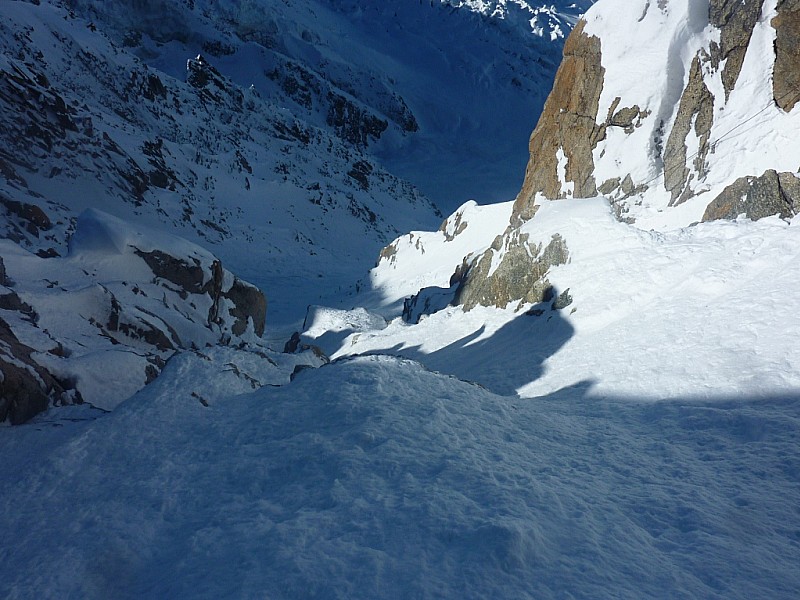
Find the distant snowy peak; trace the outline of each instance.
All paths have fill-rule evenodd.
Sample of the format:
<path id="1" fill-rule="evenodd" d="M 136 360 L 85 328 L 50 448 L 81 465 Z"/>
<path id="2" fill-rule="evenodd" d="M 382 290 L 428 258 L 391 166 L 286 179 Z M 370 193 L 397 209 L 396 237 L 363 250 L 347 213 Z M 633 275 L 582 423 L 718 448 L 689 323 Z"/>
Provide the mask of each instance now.
<path id="1" fill-rule="evenodd" d="M 583 0 L 575 2 L 546 3 L 530 2 L 523 0 L 439 0 L 443 3 L 459 8 L 466 8 L 491 18 L 504 20 L 510 22 L 524 30 L 528 29 L 535 35 L 552 41 L 566 37 L 579 18 L 583 15 L 595 0 Z"/>
<path id="2" fill-rule="evenodd" d="M 593 6 L 568 40 L 554 88 L 530 142 L 531 161 L 514 212 L 518 223 L 533 216 L 537 196 L 552 198 L 588 197 L 603 193 L 612 199 L 620 216 L 643 227 L 669 228 L 711 218 L 734 218 L 742 212 L 754 218 L 777 213 L 789 217 L 800 208 L 800 193 L 794 176 L 800 166 L 800 110 L 796 109 L 800 63 L 797 52 L 800 35 L 800 6 L 795 2 L 764 0 L 692 2 L 654 2 L 643 0 L 623 4 L 602 0 Z"/>

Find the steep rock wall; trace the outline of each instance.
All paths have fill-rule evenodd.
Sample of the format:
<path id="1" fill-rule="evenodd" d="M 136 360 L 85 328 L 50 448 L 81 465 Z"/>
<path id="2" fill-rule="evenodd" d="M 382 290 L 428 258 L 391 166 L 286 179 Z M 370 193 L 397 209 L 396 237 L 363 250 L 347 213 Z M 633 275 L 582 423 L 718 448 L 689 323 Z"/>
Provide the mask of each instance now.
<path id="1" fill-rule="evenodd" d="M 772 25 L 776 30 L 776 39 L 775 43 L 776 59 L 773 80 L 773 93 L 775 101 L 780 108 L 790 113 L 800 98 L 800 0 L 780 0 L 778 4 L 778 14 L 772 21 Z"/>
<path id="2" fill-rule="evenodd" d="M 759 178 L 766 172 L 797 173 L 800 168 L 800 152 L 793 141 L 800 132 L 800 113 L 794 110 L 800 95 L 800 0 L 714 0 L 684 3 L 639 0 L 623 7 L 601 1 L 593 6 L 569 37 L 554 88 L 530 140 L 530 157 L 523 186 L 516 199 L 510 224 L 512 229 L 535 215 L 537 196 L 550 199 L 590 197 L 601 193 L 610 199 L 619 218 L 651 229 L 687 225 L 703 218 L 706 207 L 740 177 Z"/>
<path id="3" fill-rule="evenodd" d="M 605 132 L 605 126 L 596 124 L 599 99 L 603 83 L 604 70 L 601 64 L 601 44 L 599 38 L 584 33 L 585 22 L 581 21 L 567 39 L 564 50 L 564 58 L 558 70 L 553 90 L 548 98 L 537 126 L 530 139 L 529 148 L 531 159 L 528 165 L 523 185 L 514 205 L 513 217 L 523 222 L 533 216 L 535 195 L 539 193 L 550 199 L 566 197 L 568 184 L 572 183 L 571 195 L 578 197 L 592 196 L 597 193 L 593 173 L 592 151 Z"/>

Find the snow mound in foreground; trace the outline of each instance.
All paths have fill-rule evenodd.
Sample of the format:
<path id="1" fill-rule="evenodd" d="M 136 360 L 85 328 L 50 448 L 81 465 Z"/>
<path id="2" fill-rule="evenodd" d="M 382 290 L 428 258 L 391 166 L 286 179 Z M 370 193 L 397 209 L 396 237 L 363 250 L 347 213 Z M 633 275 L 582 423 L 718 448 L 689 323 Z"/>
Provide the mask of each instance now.
<path id="1" fill-rule="evenodd" d="M 161 377 L 117 410 L 90 423 L 39 423 L 6 430 L 0 438 L 0 478 L 17 483 L 0 489 L 0 527 L 4 533 L 4 572 L 0 592 L 5 597 L 337 598 L 420 597 L 465 598 L 648 597 L 791 598 L 800 586 L 798 538 L 800 405 L 796 397 L 708 404 L 681 401 L 652 404 L 587 400 L 584 385 L 567 389 L 536 402 L 501 398 L 479 387 L 427 371 L 414 362 L 384 357 L 365 357 L 304 371 L 291 385 L 239 395 L 243 386 L 214 385 L 208 407 L 190 395 L 194 385 L 213 384 L 212 367 L 227 359 L 186 354 L 170 363 Z"/>

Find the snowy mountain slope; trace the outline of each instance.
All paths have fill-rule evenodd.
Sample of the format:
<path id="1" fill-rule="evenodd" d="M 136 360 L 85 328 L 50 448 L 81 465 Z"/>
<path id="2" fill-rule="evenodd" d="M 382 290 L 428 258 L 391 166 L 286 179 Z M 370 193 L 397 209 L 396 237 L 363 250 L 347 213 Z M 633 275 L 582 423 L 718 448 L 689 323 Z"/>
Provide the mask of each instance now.
<path id="1" fill-rule="evenodd" d="M 388 3 L 371 0 L 260 1 L 247 3 L 226 1 L 108 3 L 95 0 L 70 0 L 69 7 L 100 25 L 155 69 L 180 78 L 186 57 L 203 53 L 240 86 L 253 88 L 306 122 L 370 146 L 390 172 L 409 180 L 448 211 L 472 197 L 495 201 L 510 199 L 516 193 L 525 161 L 524 146 L 551 85 L 566 33 L 591 3 L 498 3 L 491 12 L 487 5 L 410 0 Z"/>
<path id="2" fill-rule="evenodd" d="M 448 116 L 446 102 L 479 106 L 466 82 L 497 84 L 504 68 L 479 72 L 445 52 L 426 75 L 455 72 L 454 98 L 421 75 L 409 89 L 375 75 L 403 49 L 426 51 L 464 39 L 467 50 L 535 26 L 523 0 L 374 3 L 274 2 L 270 28 L 256 2 L 134 2 L 146 12 L 120 12 L 118 3 L 79 1 L 71 9 L 7 2 L 3 5 L 0 104 L 5 145 L 1 145 L 0 356 L 5 387 L 22 373 L 52 395 L 45 400 L 69 404 L 75 385 L 116 405 L 113 388 L 139 389 L 151 358 L 162 374 L 108 414 L 86 405 L 56 406 L 22 426 L 0 428 L 0 596 L 12 598 L 307 598 L 435 597 L 440 598 L 794 598 L 798 595 L 799 356 L 797 348 L 798 218 L 718 221 L 670 230 L 680 210 L 659 221 L 658 234 L 619 221 L 621 204 L 598 198 L 552 202 L 537 198 L 521 220 L 514 204 L 464 204 L 435 231 L 418 231 L 436 215 L 412 187 L 382 170 L 372 152 L 414 164 L 413 143 L 447 149 L 431 134 L 455 129 L 446 120 L 432 124 L 421 115 Z M 289 322 L 311 298 L 355 309 L 309 308 L 304 338 L 293 338 L 283 354 L 256 337 L 259 319 L 230 305 L 233 276 L 217 260 L 259 284 Z M 462 129 L 481 149 L 501 145 L 487 133 L 486 118 L 508 105 L 501 94 Z M 344 287 L 398 228 L 416 229 L 386 247 L 363 293 L 351 296 Z M 452 15 L 437 41 L 415 46 L 420 14 Z M 173 355 L 142 337 L 148 323 L 187 342 Z M 474 174 L 484 158 L 467 145 L 448 153 Z M 126 39 L 106 27 L 122 16 L 148 27 Z M 418 121 L 419 132 L 402 131 L 401 104 L 387 89 L 396 92 Z M 570 171 L 564 147 L 555 153 L 559 188 Z M 301 112 L 303 88 L 292 85 L 309 73 L 310 109 Z M 745 180 L 744 200 L 770 185 Z M 658 3 L 647 10 L 683 10 L 683 3 Z M 264 57 L 272 58 L 274 78 L 259 72 Z M 351 47 L 324 45 L 350 32 Z M 475 23 L 473 37 L 444 36 L 465 31 L 462 23 Z M 421 99 L 434 97 L 436 110 L 420 112 Z M 239 21 L 222 23 L 217 11 L 233 11 Z M 65 376 L 62 382 L 44 372 L 39 361 Z M 313 343 L 341 358 L 330 364 Z M 98 207 L 136 226 L 130 231 Z M 94 370 L 75 366 L 87 354 Z M 165 229 L 204 246 L 166 236 Z M 136 363 L 114 362 L 114 351 Z"/>
<path id="3" fill-rule="evenodd" d="M 776 217 L 756 221 L 713 222 L 665 233 L 645 232 L 616 220 L 607 200 L 541 201 L 536 217 L 524 224 L 517 235 L 533 258 L 557 235 L 568 249 L 568 262 L 545 269 L 538 289 L 549 290 L 539 302 L 520 300 L 490 278 L 484 284 L 506 308 L 463 305 L 463 281 L 453 284 L 453 273 L 463 266 L 464 245 L 472 247 L 471 256 L 486 257 L 497 273 L 514 249 L 493 242 L 480 227 L 509 218 L 511 203 L 488 207 L 466 206 L 461 212 L 461 233 L 452 239 L 447 231 L 417 232 L 396 240 L 371 274 L 375 291 L 362 297 L 364 305 L 388 319 L 389 326 L 353 329 L 328 341 L 325 325 L 317 320 L 304 334 L 310 343 L 324 342 L 323 348 L 334 357 L 384 351 L 416 359 L 430 368 L 479 383 L 499 393 L 535 397 L 581 381 L 593 382 L 592 394 L 649 398 L 697 396 L 707 398 L 740 394 L 755 396 L 800 388 L 800 352 L 797 347 L 798 325 L 795 313 L 800 252 L 798 217 L 787 223 Z M 418 293 L 423 297 L 435 290 L 448 297 L 414 325 L 401 318 L 398 301 Z"/>
<path id="4" fill-rule="evenodd" d="M 208 361 L 189 354 L 172 361 L 161 378 L 115 412 L 92 421 L 44 421 L 4 431 L 0 439 L 2 481 L 15 481 L 0 490 L 0 521 L 4 532 L 2 594 L 8 598 L 48 597 L 307 598 L 443 597 L 448 598 L 632 598 L 669 596 L 679 598 L 792 598 L 798 589 L 797 504 L 799 405 L 794 396 L 712 403 L 672 399 L 656 405 L 585 398 L 582 387 L 566 388 L 537 402 L 516 401 L 426 370 L 411 362 L 385 357 L 360 358 L 301 373 L 290 386 L 247 393 L 215 378 L 220 365 L 231 358 L 221 354 Z M 206 408 L 190 394 L 199 388 L 214 395 Z M 47 450 L 41 462 L 28 463 L 29 453 L 39 454 Z"/>
<path id="5" fill-rule="evenodd" d="M 200 348 L 209 344 L 254 342 L 264 332 L 264 297 L 238 277 L 250 277 L 259 287 L 277 292 L 270 315 L 298 319 L 297 305 L 340 292 L 362 276 L 377 250 L 402 229 L 437 220 L 438 211 L 409 184 L 389 174 L 358 146 L 330 131 L 305 123 L 252 90 L 239 88 L 200 56 L 185 61 L 180 80 L 155 72 L 89 21 L 53 3 L 7 2 L 0 25 L 0 117 L 4 125 L 0 132 L 0 232 L 4 240 L 2 256 L 2 397 L 0 419 L 18 423 L 53 403 L 84 401 L 109 409 L 156 377 L 164 363 L 178 348 Z M 102 243 L 102 248 L 74 255 L 76 236 Z M 164 230 L 213 249 L 211 253 L 191 245 L 165 241 Z M 86 209 L 101 209 L 106 215 L 80 225 L 78 217 Z M 128 237 L 143 228 L 148 245 L 130 246 Z M 220 259 L 239 276 L 222 269 Z"/>
<path id="6" fill-rule="evenodd" d="M 6 247 L 14 289 L 5 290 L 8 328 L 5 373 L 20 377 L 36 390 L 38 408 L 74 390 L 97 406 L 111 407 L 150 380 L 174 350 L 228 340 L 211 317 L 202 320 L 195 305 L 165 314 L 105 289 L 118 279 L 142 291 L 146 278 L 123 273 L 133 263 L 121 262 L 112 280 L 94 279 L 95 263 L 86 268 L 85 286 L 100 295 L 81 292 L 60 304 L 45 290 L 81 288 L 81 273 L 64 260 L 80 212 L 96 208 L 132 224 L 178 234 L 208 249 L 232 271 L 266 291 L 279 345 L 288 337 L 284 324 L 298 320 L 309 302 L 335 302 L 358 286 L 378 250 L 400 232 L 434 224 L 441 215 L 412 185 L 383 169 L 381 161 L 424 181 L 434 173 L 443 195 L 460 194 L 453 182 L 480 193 L 482 184 L 497 191 L 502 175 L 482 177 L 511 154 L 513 117 L 499 121 L 486 98 L 502 101 L 512 113 L 529 114 L 553 75 L 563 33 L 584 5 L 542 11 L 542 20 L 525 24 L 506 10 L 489 14 L 481 7 L 405 2 L 391 8 L 381 3 L 301 2 L 107 2 L 101 1 L 6 2 L 0 32 L 0 116 L 4 124 L 0 149 L 1 236 L 24 248 Z M 150 339 L 142 353 L 131 336 L 112 336 L 119 301 L 129 321 L 123 326 Z M 102 378 L 103 352 L 112 350 L 127 383 L 115 386 Z M 39 326 L 36 320 L 65 312 L 81 316 L 62 328 Z M 482 133 L 490 121 L 508 147 Z M 43 367 L 59 373 L 54 382 L 40 380 Z M 180 332 L 173 316 L 200 329 Z M 3 408 L 16 421 L 29 410 Z M 93 338 L 77 350 L 75 335 Z M 14 364 L 15 352 L 24 354 L 23 366 Z M 53 347 L 71 356 L 51 358 Z M 498 153 L 488 162 L 482 147 Z M 518 3 L 517 9 L 533 14 L 534 8 Z M 70 274 L 53 284 L 62 267 Z M 487 180 L 478 185 L 462 174 Z M 257 306 L 235 310 L 255 314 Z"/>
<path id="7" fill-rule="evenodd" d="M 264 330 L 266 303 L 262 292 L 228 272 L 216 257 L 185 240 L 161 233 L 134 228 L 129 224 L 99 211 L 87 210 L 80 216 L 66 257 L 38 257 L 8 240 L 0 240 L 4 278 L 0 284 L 0 317 L 17 341 L 33 351 L 28 355 L 53 375 L 70 398 L 53 398 L 59 402 L 85 401 L 108 411 L 156 378 L 166 362 L 177 350 L 202 348 L 219 344 L 258 345 Z M 0 421 L 22 422 L 48 406 L 48 389 L 43 389 L 33 398 L 3 380 Z M 6 355 L 4 363 L 15 361 Z M 2 365 L 4 375 L 9 364 Z"/>
<path id="8" fill-rule="evenodd" d="M 94 207 L 157 228 L 170 230 L 214 249 L 236 272 L 265 288 L 274 276 L 284 287 L 292 274 L 306 298 L 319 298 L 315 288 L 334 289 L 358 278 L 387 239 L 422 222 L 437 222 L 437 212 L 411 185 L 389 174 L 360 148 L 298 119 L 252 90 L 240 89 L 205 60 L 184 61 L 181 81 L 156 73 L 85 20 L 52 6 L 10 2 L 2 28 L 4 88 L 0 105 L 3 121 L 16 126 L 3 129 L 3 197 L 43 208 L 52 223 L 62 223 L 42 239 L 22 233 L 26 247 L 63 253 L 72 218 L 84 208 Z M 275 304 L 276 314 L 288 309 L 289 298 Z"/>
<path id="9" fill-rule="evenodd" d="M 513 205 L 491 207 L 493 217 L 484 217 L 479 206 L 465 207 L 448 218 L 445 230 L 435 233 L 418 232 L 399 238 L 384 250 L 371 278 L 376 292 L 366 302 L 390 319 L 398 315 L 397 301 L 406 297 L 404 318 L 417 326 L 397 322 L 376 332 L 357 331 L 330 352 L 340 355 L 370 351 L 399 351 L 437 369 L 476 380 L 498 391 L 535 396 L 574 379 L 596 379 L 598 392 L 647 395 L 757 393 L 765 389 L 794 389 L 799 384 L 793 308 L 800 292 L 793 282 L 797 274 L 796 214 L 800 203 L 797 144 L 798 111 L 785 90 L 798 66 L 788 48 L 800 13 L 792 3 L 759 2 L 730 5 L 713 1 L 709 3 L 643 3 L 639 12 L 608 1 L 595 4 L 569 38 L 556 82 L 531 141 L 531 159 L 522 190 Z M 547 363 L 542 365 L 534 348 L 521 360 L 511 348 L 526 347 L 525 336 L 542 340 Z M 736 219 L 741 214 L 768 222 L 693 226 L 699 220 Z M 576 204 L 576 199 L 608 193 L 608 199 Z M 609 200 L 615 216 L 626 223 L 611 224 L 607 209 Z M 528 311 L 546 323 L 532 324 L 523 315 Z M 501 307 L 505 313 L 488 310 L 470 313 L 478 307 Z M 652 228 L 664 231 L 663 237 L 641 231 Z M 547 202 L 547 197 L 566 198 L 564 204 Z M 454 238 L 450 226 L 464 232 Z"/>

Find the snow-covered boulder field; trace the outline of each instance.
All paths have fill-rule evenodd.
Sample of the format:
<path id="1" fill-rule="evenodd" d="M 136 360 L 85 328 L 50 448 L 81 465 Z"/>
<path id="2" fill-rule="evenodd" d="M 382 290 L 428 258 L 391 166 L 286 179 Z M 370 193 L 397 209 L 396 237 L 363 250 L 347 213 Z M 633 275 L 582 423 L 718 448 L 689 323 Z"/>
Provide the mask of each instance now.
<path id="1" fill-rule="evenodd" d="M 266 300 L 262 292 L 224 269 L 220 261 L 208 252 L 180 238 L 133 226 L 98 210 L 87 210 L 79 217 L 66 257 L 40 257 L 7 240 L 0 240 L 4 276 L 0 290 L 0 318 L 4 327 L 2 369 L 0 421 L 22 422 L 53 403 L 85 401 L 99 408 L 110 409 L 156 378 L 169 357 L 180 349 L 201 349 L 211 345 L 257 343 L 265 327 Z M 31 379 L 23 387 L 18 379 L 22 368 Z"/>

